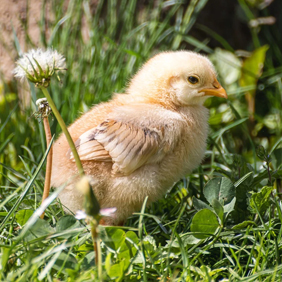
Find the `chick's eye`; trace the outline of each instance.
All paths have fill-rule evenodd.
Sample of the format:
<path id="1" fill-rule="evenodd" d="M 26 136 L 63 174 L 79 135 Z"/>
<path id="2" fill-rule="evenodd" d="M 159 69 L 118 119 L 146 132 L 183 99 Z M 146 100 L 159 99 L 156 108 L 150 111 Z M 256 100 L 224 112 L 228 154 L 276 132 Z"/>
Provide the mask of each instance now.
<path id="1" fill-rule="evenodd" d="M 188 80 L 191 84 L 195 84 L 199 82 L 199 79 L 197 77 L 193 76 L 189 76 L 188 79 Z"/>

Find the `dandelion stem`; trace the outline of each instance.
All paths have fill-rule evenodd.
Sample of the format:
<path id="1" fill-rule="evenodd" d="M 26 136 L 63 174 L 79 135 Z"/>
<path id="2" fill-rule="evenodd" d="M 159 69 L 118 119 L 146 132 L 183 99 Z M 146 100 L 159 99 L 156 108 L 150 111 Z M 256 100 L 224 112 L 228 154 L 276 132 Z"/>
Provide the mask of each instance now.
<path id="1" fill-rule="evenodd" d="M 93 219 L 92 219 L 90 223 L 91 227 L 91 234 L 93 242 L 94 251 L 95 255 L 95 263 L 98 268 L 98 275 L 100 278 L 102 274 L 101 255 L 101 249 L 98 234 L 97 230 L 98 222 L 95 218 Z"/>
<path id="2" fill-rule="evenodd" d="M 42 202 L 43 203 L 45 199 L 49 196 L 50 189 L 50 185 L 52 168 L 52 147 L 51 145 L 47 158 L 46 170 L 45 177 L 44 189 L 43 193 Z M 48 118 L 47 116 L 43 118 L 44 127 L 46 139 L 47 148 L 49 145 L 52 137 L 51 134 L 50 126 L 49 123 Z M 44 211 L 40 217 L 43 219 L 45 214 Z"/>
<path id="3" fill-rule="evenodd" d="M 48 102 L 50 107 L 51 107 L 52 111 L 56 118 L 68 142 L 73 155 L 78 169 L 79 174 L 82 176 L 84 175 L 84 171 L 78 154 L 73 141 L 62 118 L 55 105 L 47 89 L 43 87 L 40 87 L 40 88 L 47 99 Z"/>

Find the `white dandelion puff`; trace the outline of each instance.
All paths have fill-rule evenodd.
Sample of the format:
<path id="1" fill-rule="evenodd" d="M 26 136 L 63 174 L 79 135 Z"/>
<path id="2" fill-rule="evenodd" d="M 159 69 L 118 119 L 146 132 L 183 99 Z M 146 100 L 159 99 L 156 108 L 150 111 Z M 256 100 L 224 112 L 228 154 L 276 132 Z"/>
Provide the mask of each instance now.
<path id="1" fill-rule="evenodd" d="M 32 49 L 27 53 L 23 54 L 21 58 L 16 62 L 17 66 L 13 72 L 16 78 L 22 80 L 27 79 L 32 82 L 38 87 L 49 87 L 51 77 L 57 72 L 66 69 L 65 58 L 55 50 L 49 48 L 45 52 L 41 49 Z"/>

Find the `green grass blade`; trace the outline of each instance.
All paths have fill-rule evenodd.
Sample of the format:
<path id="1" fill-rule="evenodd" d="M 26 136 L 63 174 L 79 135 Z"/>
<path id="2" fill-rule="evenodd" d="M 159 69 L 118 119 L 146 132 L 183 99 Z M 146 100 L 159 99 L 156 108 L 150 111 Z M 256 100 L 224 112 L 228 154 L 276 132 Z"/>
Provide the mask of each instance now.
<path id="1" fill-rule="evenodd" d="M 53 138 L 51 140 L 50 144 L 45 153 L 32 177 L 28 182 L 24 190 L 19 198 L 12 208 L 10 210 L 7 216 L 5 217 L 0 226 L 0 232 L 5 226 L 5 224 L 10 217 L 16 210 L 19 206 L 27 194 L 32 185 L 41 169 L 46 159 L 53 142 L 54 138 L 54 135 Z"/>

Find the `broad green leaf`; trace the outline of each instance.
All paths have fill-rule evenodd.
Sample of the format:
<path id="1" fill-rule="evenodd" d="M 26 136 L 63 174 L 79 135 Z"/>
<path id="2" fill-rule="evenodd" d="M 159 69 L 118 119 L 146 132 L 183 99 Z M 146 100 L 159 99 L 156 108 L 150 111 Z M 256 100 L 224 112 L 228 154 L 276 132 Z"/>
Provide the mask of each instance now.
<path id="1" fill-rule="evenodd" d="M 236 197 L 234 197 L 231 202 L 225 205 L 224 206 L 224 213 L 229 213 L 233 211 L 235 206 L 236 201 Z"/>
<path id="2" fill-rule="evenodd" d="M 77 223 L 78 223 L 80 223 L 76 220 L 74 216 L 70 215 L 66 215 L 66 216 L 61 217 L 57 223 L 56 227 L 56 231 L 59 232 L 61 232 L 69 228 Z M 77 227 L 81 225 L 79 224 L 78 225 Z"/>
<path id="3" fill-rule="evenodd" d="M 105 264 L 105 268 L 108 274 L 109 274 L 112 263 L 111 262 L 112 253 L 110 252 L 109 251 L 106 257 Z"/>
<path id="4" fill-rule="evenodd" d="M 126 233 L 121 233 L 122 230 L 118 229 L 116 229 L 116 231 L 111 230 L 111 239 L 114 239 L 119 241 L 118 246 L 115 246 L 116 250 L 118 247 L 117 254 L 117 258 L 115 262 L 115 264 L 111 265 L 111 257 L 109 256 L 107 257 L 106 262 L 106 267 L 108 275 L 112 278 L 116 278 L 116 281 L 122 281 L 120 280 L 123 276 L 130 264 L 132 260 L 135 256 L 137 252 L 136 245 L 138 244 L 139 240 L 137 236 L 133 231 L 129 231 Z M 114 244 L 118 242 L 116 240 Z M 118 274 L 117 272 L 118 269 Z"/>
<path id="5" fill-rule="evenodd" d="M 222 205 L 228 203 L 235 197 L 236 193 L 235 188 L 233 184 L 230 179 L 223 177 L 221 178 L 215 178 L 209 181 L 204 188 L 203 192 L 208 202 L 212 205 L 214 199 L 218 200 Z"/>
<path id="6" fill-rule="evenodd" d="M 261 190 L 260 192 L 254 193 L 251 196 L 250 201 L 250 205 L 251 209 L 255 214 L 257 211 L 261 214 L 263 214 L 270 205 L 270 201 L 269 198 L 271 193 L 274 188 L 275 187 L 264 186 Z"/>
<path id="7" fill-rule="evenodd" d="M 241 72 L 241 62 L 239 58 L 233 53 L 224 49 L 216 48 L 214 52 L 210 57 L 210 58 L 215 65 L 217 70 L 218 70 L 220 78 L 223 80 L 225 86 L 228 86 L 232 84 L 238 80 L 240 76 Z"/>
<path id="8" fill-rule="evenodd" d="M 25 224 L 32 215 L 34 211 L 29 209 L 23 209 L 25 210 L 21 210 L 16 213 L 16 216 L 15 216 L 18 223 L 19 224 L 22 226 Z"/>
<path id="9" fill-rule="evenodd" d="M 93 267 L 93 266 L 95 262 L 95 254 L 93 250 L 93 246 L 91 245 L 87 245 L 87 249 L 86 247 L 85 250 L 81 250 L 79 249 L 78 253 L 86 253 L 86 254 L 83 259 L 82 266 L 83 268 L 87 268 L 88 269 L 92 267 Z"/>
<path id="10" fill-rule="evenodd" d="M 143 245 L 146 250 L 146 253 L 150 255 L 151 256 L 153 256 L 157 254 L 156 249 L 157 249 L 155 240 L 152 236 L 148 235 L 143 239 Z"/>
<path id="11" fill-rule="evenodd" d="M 124 262 L 123 260 L 118 263 L 110 266 L 111 267 L 107 270 L 107 274 L 113 279 L 115 279 L 116 282 L 122 281 L 124 274 Z"/>
<path id="12" fill-rule="evenodd" d="M 217 125 L 222 123 L 222 119 L 224 112 L 222 112 L 218 113 L 215 109 L 213 111 L 212 109 L 210 113 L 209 124 L 212 125 Z"/>
<path id="13" fill-rule="evenodd" d="M 220 226 L 217 217 L 214 212 L 208 209 L 203 209 L 198 212 L 195 215 L 192 220 L 191 228 L 191 232 L 199 233 L 203 233 L 201 234 L 193 234 L 196 238 L 200 239 L 204 239 L 214 234 L 219 226 Z"/>
<path id="14" fill-rule="evenodd" d="M 137 245 L 139 241 L 139 240 L 135 232 L 131 231 L 128 231 L 126 234 L 126 240 L 124 240 L 130 244 L 129 248 L 133 248 L 136 249 L 134 245 L 132 244 L 136 244 Z M 121 252 L 125 250 L 122 248 L 118 251 Z M 127 249 L 126 247 L 125 249 Z"/>
<path id="15" fill-rule="evenodd" d="M 253 51 L 250 57 L 246 58 L 244 62 L 243 63 L 242 74 L 239 82 L 242 87 L 254 85 L 256 85 L 258 79 L 262 72 L 262 71 L 264 64 L 266 52 L 267 51 L 269 47 L 268 45 L 265 45 Z M 255 88 L 254 90 L 250 90 L 249 93 L 253 95 L 255 92 Z"/>
<path id="16" fill-rule="evenodd" d="M 124 260 L 119 261 L 119 263 L 112 264 L 111 257 L 112 259 L 112 253 L 108 253 L 107 257 L 106 258 L 105 265 L 106 271 L 108 275 L 111 279 L 115 279 L 115 281 L 121 281 L 122 277 L 123 279 L 124 271 Z"/>
<path id="17" fill-rule="evenodd" d="M 192 246 L 199 243 L 200 241 L 201 243 L 201 239 L 197 238 L 196 237 L 192 235 L 187 235 L 189 236 L 185 236 L 183 239 L 182 237 L 182 241 L 185 247 L 188 246 Z"/>
<path id="18" fill-rule="evenodd" d="M 223 224 L 224 210 L 223 206 L 221 204 L 217 199 L 213 199 L 212 206 L 214 209 L 216 213 L 221 221 L 222 225 Z"/>
<path id="19" fill-rule="evenodd" d="M 212 210 L 210 206 L 204 202 L 194 196 L 193 195 L 192 202 L 193 200 L 193 205 L 197 211 L 207 208 L 205 209 L 209 209 Z"/>
<path id="20" fill-rule="evenodd" d="M 54 229 L 49 225 L 49 223 L 44 220 L 40 218 L 38 218 L 36 222 L 35 222 L 33 226 L 31 226 L 27 232 L 27 235 L 25 239 L 27 241 L 33 240 L 33 239 L 41 237 L 45 237 L 49 235 L 54 233 Z"/>
<path id="21" fill-rule="evenodd" d="M 120 229 L 113 227 L 107 227 L 106 230 L 106 232 L 109 238 L 108 239 L 107 245 L 114 250 L 117 251 L 121 245 L 122 245 L 125 240 L 125 232 L 121 229 Z"/>
<path id="22" fill-rule="evenodd" d="M 58 258 L 56 258 L 56 260 L 54 264 L 53 263 L 53 268 L 57 270 L 58 271 L 62 269 L 65 271 L 69 269 L 73 270 L 74 269 L 76 268 L 77 262 L 76 258 L 72 255 L 69 253 L 61 252 Z"/>
<path id="23" fill-rule="evenodd" d="M 137 235 L 132 231 L 128 231 L 126 234 L 126 238 L 127 238 L 122 244 L 118 252 L 118 259 L 121 260 L 119 261 L 124 260 L 124 269 L 125 271 L 128 267 L 130 263 L 131 259 L 135 257 L 137 250 L 135 246 L 132 244 L 138 244 L 138 240 L 139 242 Z"/>
<path id="24" fill-rule="evenodd" d="M 278 148 L 273 151 L 271 157 L 272 155 L 272 160 L 271 162 L 273 166 L 275 169 L 279 169 L 280 165 L 281 167 L 282 161 L 282 148 Z"/>

